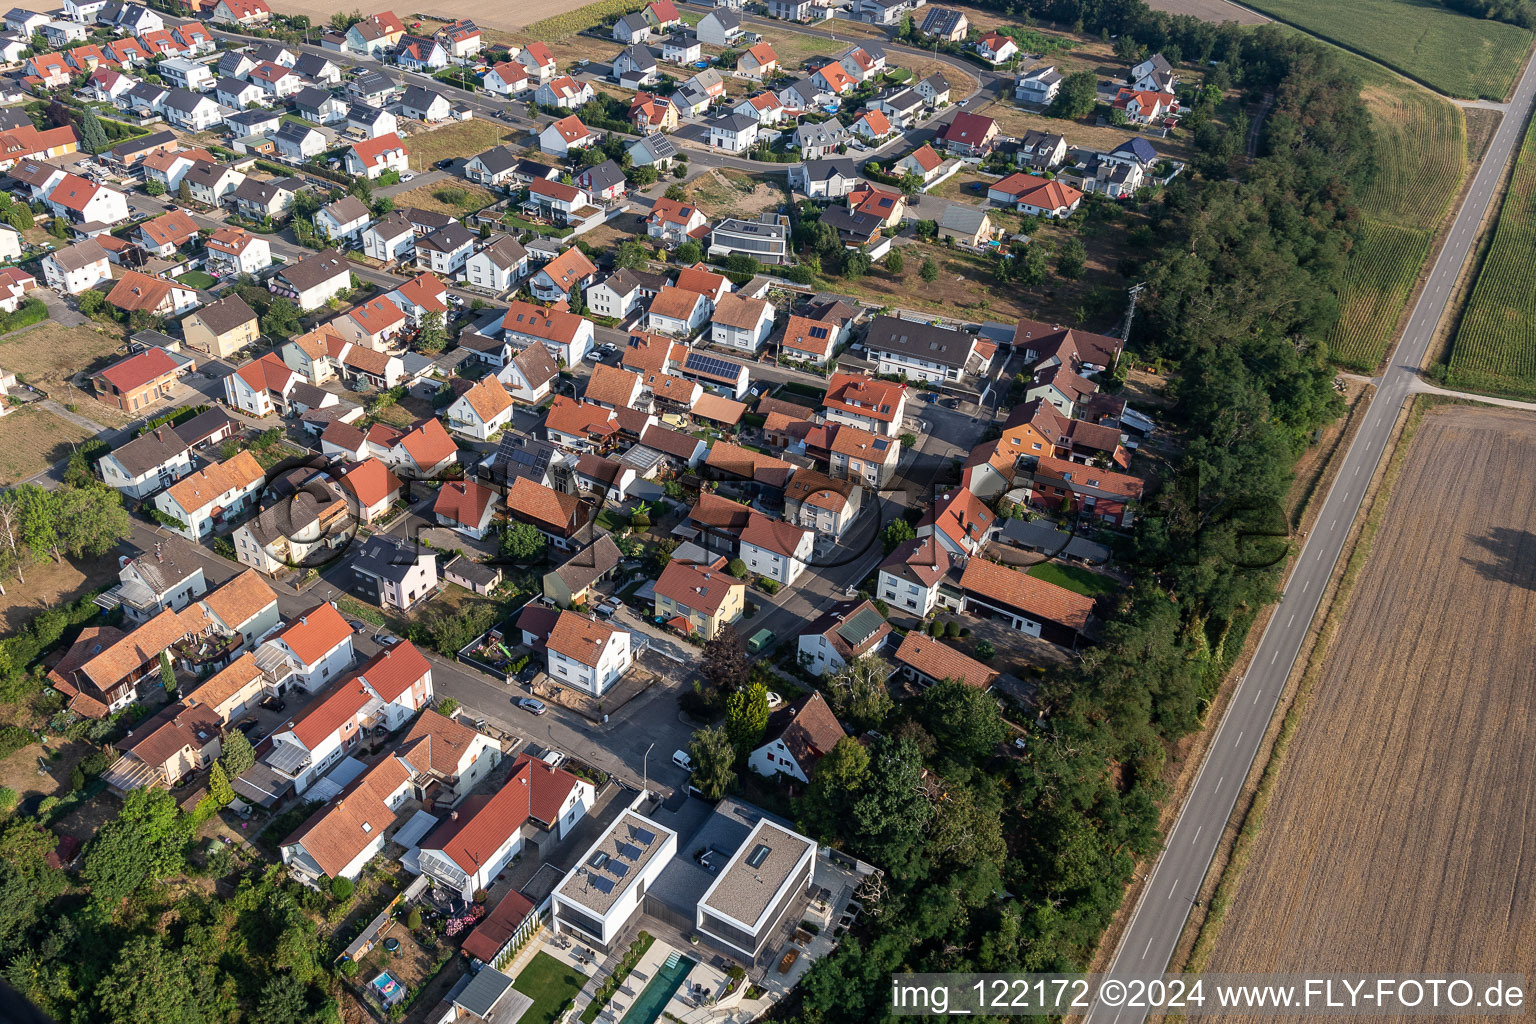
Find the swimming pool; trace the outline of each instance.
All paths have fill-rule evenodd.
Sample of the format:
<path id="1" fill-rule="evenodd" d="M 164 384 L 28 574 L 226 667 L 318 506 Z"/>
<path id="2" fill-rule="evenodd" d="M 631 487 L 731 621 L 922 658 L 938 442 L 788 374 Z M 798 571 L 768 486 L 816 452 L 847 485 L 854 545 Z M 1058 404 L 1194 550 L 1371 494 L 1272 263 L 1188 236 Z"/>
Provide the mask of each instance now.
<path id="1" fill-rule="evenodd" d="M 390 1006 L 404 998 L 405 992 L 402 984 L 387 972 L 383 972 L 370 983 L 378 997 L 383 1001 L 386 1006 Z"/>
<path id="2" fill-rule="evenodd" d="M 620 1024 L 654 1024 L 688 973 L 697 965 L 697 961 L 684 957 L 674 950 L 651 979 L 623 1017 Z"/>

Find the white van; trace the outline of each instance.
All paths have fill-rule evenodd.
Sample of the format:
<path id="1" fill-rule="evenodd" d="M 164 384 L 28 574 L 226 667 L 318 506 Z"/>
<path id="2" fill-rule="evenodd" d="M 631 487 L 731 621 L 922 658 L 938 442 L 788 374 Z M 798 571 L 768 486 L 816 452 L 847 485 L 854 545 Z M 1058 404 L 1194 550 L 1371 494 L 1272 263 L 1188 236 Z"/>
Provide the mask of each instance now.
<path id="1" fill-rule="evenodd" d="M 686 751 L 680 749 L 675 751 L 672 757 L 672 763 L 685 771 L 690 773 L 694 771 L 694 767 L 692 763 L 691 758 Z"/>

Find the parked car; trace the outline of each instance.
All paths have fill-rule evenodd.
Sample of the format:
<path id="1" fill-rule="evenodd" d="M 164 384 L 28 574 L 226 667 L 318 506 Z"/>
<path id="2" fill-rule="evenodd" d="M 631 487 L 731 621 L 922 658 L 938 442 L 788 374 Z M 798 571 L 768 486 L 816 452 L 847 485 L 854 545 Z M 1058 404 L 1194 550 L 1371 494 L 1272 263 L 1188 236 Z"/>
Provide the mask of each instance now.
<path id="1" fill-rule="evenodd" d="M 695 770 L 690 757 L 686 751 L 680 749 L 675 751 L 672 757 L 672 763 L 687 772 L 691 773 Z"/>
<path id="2" fill-rule="evenodd" d="M 414 172 L 406 171 L 401 173 L 400 178 L 401 182 L 409 182 L 413 180 L 415 176 Z"/>
<path id="3" fill-rule="evenodd" d="M 366 633 L 369 627 L 368 624 L 359 620 L 349 619 L 348 623 L 352 628 L 356 634 L 361 634 Z"/>
<path id="4" fill-rule="evenodd" d="M 557 768 L 564 764 L 567 759 L 567 755 L 557 750 L 552 749 L 546 752 L 541 759 L 544 763 Z"/>
<path id="5" fill-rule="evenodd" d="M 523 710 L 535 715 L 543 715 L 548 711 L 547 707 L 543 702 L 531 697 L 523 697 L 516 700 L 516 705 Z"/>
<path id="6" fill-rule="evenodd" d="M 381 646 L 391 646 L 400 642 L 398 637 L 388 634 L 376 634 L 374 637 L 375 642 Z"/>
<path id="7" fill-rule="evenodd" d="M 236 724 L 235 728 L 248 736 L 256 727 L 258 723 L 253 719 L 246 719 Z"/>
<path id="8" fill-rule="evenodd" d="M 276 712 L 280 712 L 286 709 L 286 702 L 280 697 L 276 695 L 269 695 L 260 702 L 260 706 L 268 710 Z"/>

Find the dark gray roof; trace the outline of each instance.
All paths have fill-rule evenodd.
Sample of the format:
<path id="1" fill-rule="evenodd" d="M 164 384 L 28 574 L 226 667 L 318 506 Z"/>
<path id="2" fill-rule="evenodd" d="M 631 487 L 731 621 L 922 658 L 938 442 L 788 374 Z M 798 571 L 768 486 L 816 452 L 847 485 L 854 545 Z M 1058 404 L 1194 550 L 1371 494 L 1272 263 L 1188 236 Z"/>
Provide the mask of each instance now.
<path id="1" fill-rule="evenodd" d="M 384 217 L 370 225 L 368 229 L 387 239 L 397 238 L 402 234 L 413 230 L 410 220 L 405 213 L 399 210 L 395 210 L 390 212 Z"/>
<path id="2" fill-rule="evenodd" d="M 933 90 L 940 93 L 949 91 L 951 87 L 946 78 L 940 73 L 936 73 L 924 79 L 922 84 L 928 85 Z"/>
<path id="3" fill-rule="evenodd" d="M 248 55 L 235 51 L 228 51 L 221 55 L 217 65 L 218 74 L 226 76 L 233 76 L 240 70 L 242 63 L 249 62 L 254 63 Z"/>
<path id="4" fill-rule="evenodd" d="M 853 211 L 842 205 L 832 205 L 823 212 L 821 220 L 842 233 L 847 233 L 867 239 L 873 235 L 875 231 L 883 226 L 883 220 L 872 214 Z"/>
<path id="5" fill-rule="evenodd" d="M 264 206 L 270 205 L 274 197 L 281 191 L 296 192 L 297 184 L 291 179 L 260 180 L 247 176 L 237 187 L 234 194 L 236 198 Z"/>
<path id="6" fill-rule="evenodd" d="M 336 98 L 328 90 L 315 87 L 304 87 L 294 97 L 295 105 L 301 109 L 318 110 L 321 106 Z"/>
<path id="7" fill-rule="evenodd" d="M 612 159 L 608 159 L 599 164 L 583 170 L 577 177 L 588 179 L 589 183 L 588 188 L 597 191 L 602 190 L 624 181 L 624 173 Z"/>
<path id="8" fill-rule="evenodd" d="M 312 134 L 320 134 L 317 128 L 293 121 L 283 121 L 275 134 L 277 138 L 291 141 L 297 144 L 308 138 Z"/>
<path id="9" fill-rule="evenodd" d="M 455 222 L 452 217 L 440 213 L 409 207 L 399 208 L 407 217 L 412 225 L 419 230 L 429 231 L 435 231 Z"/>
<path id="10" fill-rule="evenodd" d="M 634 13 L 623 16 L 619 20 L 619 24 L 632 31 L 648 30 L 649 24 L 641 13 Z"/>
<path id="11" fill-rule="evenodd" d="M 162 131 L 125 142 L 114 147 L 109 151 L 112 156 L 122 157 L 148 150 L 177 141 L 175 134 L 169 131 Z M 165 91 L 162 87 L 148 86 L 153 96 L 159 96 Z M 131 91 L 136 92 L 144 83 Z"/>
<path id="12" fill-rule="evenodd" d="M 677 156 L 678 151 L 676 146 L 669 137 L 658 133 L 636 140 L 630 144 L 630 152 L 643 148 L 648 152 L 652 161 L 673 157 Z"/>
<path id="13" fill-rule="evenodd" d="M 208 98 L 201 94 L 178 88 L 170 91 L 163 101 L 163 105 L 184 113 L 190 113 L 202 102 Z M 208 102 L 214 102 L 210 98 Z"/>
<path id="14" fill-rule="evenodd" d="M 258 318 L 256 314 L 239 294 L 231 294 L 199 309 L 193 314 L 218 336 Z"/>
<path id="15" fill-rule="evenodd" d="M 508 432 L 503 435 L 496 452 L 490 462 L 490 477 L 509 486 L 518 477 L 526 477 L 536 482 L 543 482 L 551 461 L 558 453 L 558 447 L 549 442 Z M 543 349 L 542 345 L 529 347 Z"/>
<path id="16" fill-rule="evenodd" d="M 387 76 L 380 72 L 372 71 L 367 71 L 355 77 L 349 87 L 355 94 L 364 95 L 371 95 L 395 88 L 395 83 Z"/>
<path id="17" fill-rule="evenodd" d="M 307 77 L 313 78 L 324 72 L 325 66 L 329 64 L 334 67 L 333 63 L 326 58 L 317 54 L 302 54 L 296 61 L 293 70 L 298 73 Z"/>
<path id="18" fill-rule="evenodd" d="M 216 408 L 211 408 L 174 428 L 178 437 L 188 445 L 196 445 L 234 422 L 223 410 Z M 204 307 L 205 312 L 210 307 Z"/>
<path id="19" fill-rule="evenodd" d="M 453 558 L 444 568 L 444 576 L 452 575 L 466 580 L 479 587 L 490 587 L 496 583 L 501 574 L 499 569 L 473 561 L 460 554 Z"/>
<path id="20" fill-rule="evenodd" d="M 445 98 L 432 90 L 418 86 L 411 86 L 406 89 L 401 101 L 405 108 L 425 111 L 437 100 Z"/>
<path id="21" fill-rule="evenodd" d="M 354 102 L 349 105 L 346 116 L 349 121 L 367 124 L 374 124 L 379 117 L 387 112 L 380 108 Z"/>
<path id="22" fill-rule="evenodd" d="M 360 218 L 367 218 L 370 214 L 368 207 L 358 198 L 349 194 L 322 209 L 339 224 L 344 224 L 352 222 Z"/>
<path id="23" fill-rule="evenodd" d="M 742 18 L 734 12 L 723 8 L 717 8 L 704 18 L 713 18 L 718 25 L 725 29 L 736 28 L 742 26 Z"/>
<path id="24" fill-rule="evenodd" d="M 278 112 L 267 110 L 245 110 L 230 115 L 225 118 L 226 123 L 235 124 L 250 131 L 267 124 L 280 120 L 282 115 Z"/>
<path id="25" fill-rule="evenodd" d="M 644 70 L 656 67 L 658 63 L 657 54 L 651 47 L 643 44 L 635 44 L 626 48 L 620 55 L 629 59 L 637 69 Z"/>
<path id="26" fill-rule="evenodd" d="M 759 123 L 756 119 L 739 114 L 729 113 L 710 119 L 707 123 L 712 130 L 717 128 L 724 130 L 740 133 L 752 128 L 758 127 Z"/>
<path id="27" fill-rule="evenodd" d="M 794 136 L 798 145 L 833 146 L 847 143 L 849 137 L 849 131 L 837 121 L 829 121 L 816 124 L 801 124 L 795 129 Z"/>
<path id="28" fill-rule="evenodd" d="M 193 184 L 201 184 L 211 188 L 220 180 L 229 168 L 225 165 L 197 162 L 187 172 L 186 177 Z"/>
<path id="29" fill-rule="evenodd" d="M 921 31 L 928 34 L 949 34 L 956 29 L 963 15 L 959 11 L 934 7 L 929 9 L 921 24 Z"/>
<path id="30" fill-rule="evenodd" d="M 249 56 L 257 62 L 263 62 L 282 63 L 279 59 L 285 52 L 290 54 L 294 53 L 278 43 L 261 43 L 250 47 Z"/>
<path id="31" fill-rule="evenodd" d="M 515 1021 L 532 1006 L 533 1000 L 528 996 L 512 988 L 513 980 L 493 967 L 487 966 L 481 970 L 455 1000 L 455 1004 L 470 1013 L 493 1024 Z"/>
<path id="32" fill-rule="evenodd" d="M 172 460 L 191 446 L 179 436 L 173 428 L 163 426 L 128 442 L 117 448 L 111 453 L 126 471 L 136 476 L 143 475 Z"/>
<path id="33" fill-rule="evenodd" d="M 573 593 L 579 592 L 614 569 L 623 556 L 616 544 L 608 534 L 602 534 L 596 541 L 574 554 L 564 563 L 552 571 L 552 575 L 558 576 Z"/>
<path id="34" fill-rule="evenodd" d="M 236 95 L 245 90 L 254 87 L 252 83 L 238 78 L 225 76 L 218 78 L 215 84 L 215 91 Z"/>
<path id="35" fill-rule="evenodd" d="M 837 176 L 849 179 L 858 179 L 858 171 L 852 160 L 844 158 L 808 160 L 804 165 L 804 174 L 808 181 L 827 181 Z"/>
<path id="36" fill-rule="evenodd" d="M 341 273 L 349 272 L 349 261 L 340 253 L 334 249 L 327 249 L 308 256 L 296 264 L 288 266 L 281 272 L 281 276 L 301 292 L 329 281 Z"/>
<path id="37" fill-rule="evenodd" d="M 454 252 L 467 244 L 472 244 L 478 236 L 459 223 L 453 222 L 419 240 L 416 247 L 430 249 L 446 253 Z"/>
<path id="38" fill-rule="evenodd" d="M 1099 563 L 1107 561 L 1110 553 L 1108 548 L 1087 539 L 1060 529 L 1049 520 L 1043 519 L 1028 520 L 1022 519 L 1010 519 L 1004 522 L 1002 529 L 1003 536 L 1017 545 L 1050 554 Z"/>
<path id="39" fill-rule="evenodd" d="M 891 316 L 878 316 L 871 321 L 865 345 L 872 351 L 886 351 L 905 354 L 943 365 L 964 367 L 970 355 L 974 340 L 973 336 L 966 332 L 942 327 L 922 321 L 913 321 Z"/>
<path id="40" fill-rule="evenodd" d="M 486 171 L 493 174 L 514 169 L 517 165 L 519 158 L 516 152 L 509 147 L 499 146 L 481 153 L 472 159 L 477 160 L 483 165 Z"/>
<path id="41" fill-rule="evenodd" d="M 483 248 L 480 252 L 489 258 L 501 268 L 505 270 L 516 266 L 528 258 L 527 250 L 515 239 L 509 234 L 495 240 Z"/>
<path id="42" fill-rule="evenodd" d="M 419 549 L 389 535 L 375 534 L 358 547 L 352 561 L 353 569 L 366 575 L 398 583 L 403 581 L 421 557 L 436 558 L 431 552 Z"/>

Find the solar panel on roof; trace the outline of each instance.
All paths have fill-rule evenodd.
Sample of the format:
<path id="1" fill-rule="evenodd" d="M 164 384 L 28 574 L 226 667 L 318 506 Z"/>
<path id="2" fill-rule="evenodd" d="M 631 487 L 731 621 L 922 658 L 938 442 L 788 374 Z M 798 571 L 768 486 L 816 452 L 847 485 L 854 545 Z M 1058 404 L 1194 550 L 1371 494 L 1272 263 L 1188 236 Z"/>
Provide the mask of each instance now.
<path id="1" fill-rule="evenodd" d="M 619 856 L 632 861 L 638 861 L 642 853 L 641 849 L 629 843 L 621 841 L 617 843 L 617 851 Z"/>
<path id="2" fill-rule="evenodd" d="M 733 378 L 738 375 L 740 368 L 738 364 L 719 358 L 697 353 L 688 353 L 684 364 L 687 369 L 719 376 Z"/>
<path id="3" fill-rule="evenodd" d="M 647 846 L 655 842 L 657 837 L 653 832 L 641 827 L 634 827 L 632 830 L 633 834 L 638 841 Z"/>
<path id="4" fill-rule="evenodd" d="M 605 894 L 610 894 L 614 891 L 615 885 L 614 880 L 606 877 L 593 874 L 589 874 L 589 879 L 592 885 Z"/>
<path id="5" fill-rule="evenodd" d="M 607 870 L 621 880 L 627 876 L 629 869 L 628 865 L 619 861 L 610 861 L 607 866 Z"/>

